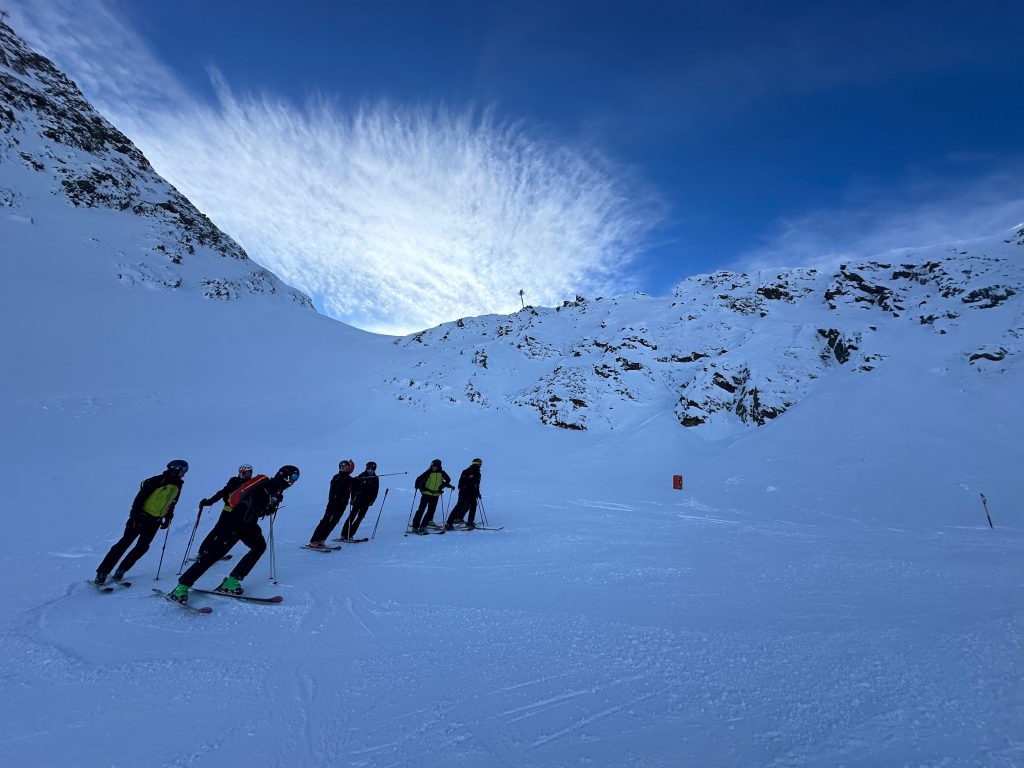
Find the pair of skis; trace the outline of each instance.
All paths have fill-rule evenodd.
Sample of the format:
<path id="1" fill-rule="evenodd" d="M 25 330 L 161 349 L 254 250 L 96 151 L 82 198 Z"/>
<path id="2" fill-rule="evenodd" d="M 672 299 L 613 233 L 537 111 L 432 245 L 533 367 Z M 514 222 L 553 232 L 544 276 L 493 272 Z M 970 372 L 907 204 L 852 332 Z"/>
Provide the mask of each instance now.
<path id="1" fill-rule="evenodd" d="M 105 582 L 103 585 L 99 584 L 91 580 L 87 582 L 91 585 L 100 593 L 108 593 L 113 592 L 116 586 L 124 588 L 131 587 L 132 582 L 120 581 Z"/>
<path id="2" fill-rule="evenodd" d="M 251 603 L 262 604 L 277 604 L 283 602 L 283 596 L 278 595 L 270 597 L 257 597 L 246 595 L 236 595 L 229 593 L 192 587 L 190 591 L 211 595 L 216 595 Z M 153 588 L 153 592 L 162 596 L 169 601 L 191 612 L 202 614 L 208 614 L 213 612 L 212 608 L 207 606 L 197 607 L 173 599 L 170 594 L 159 589 Z"/>
<path id="3" fill-rule="evenodd" d="M 335 552 L 343 548 L 340 544 L 337 546 L 326 545 L 319 547 L 313 547 L 307 544 L 300 547 L 304 549 L 325 553 Z M 334 541 L 345 543 L 364 543 L 368 541 L 368 538 L 354 539 L 346 539 L 336 538 Z"/>

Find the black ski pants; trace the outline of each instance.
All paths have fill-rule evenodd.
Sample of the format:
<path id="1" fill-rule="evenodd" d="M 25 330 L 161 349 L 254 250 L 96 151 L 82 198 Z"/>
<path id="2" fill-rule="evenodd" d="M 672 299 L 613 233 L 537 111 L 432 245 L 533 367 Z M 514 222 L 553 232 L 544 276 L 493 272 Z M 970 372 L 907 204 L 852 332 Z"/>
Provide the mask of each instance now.
<path id="1" fill-rule="evenodd" d="M 226 509 L 221 512 L 218 521 L 201 543 L 198 550 L 199 556 L 210 548 L 217 539 L 230 529 L 230 522 L 226 522 L 230 516 L 230 509 Z"/>
<path id="2" fill-rule="evenodd" d="M 246 522 L 234 520 L 229 517 L 208 549 L 200 553 L 200 558 L 179 577 L 179 583 L 190 587 L 215 563 L 228 553 L 233 546 L 240 541 L 250 548 L 229 574 L 239 580 L 245 578 L 263 555 L 267 546 L 261 528 L 256 520 Z"/>
<path id="3" fill-rule="evenodd" d="M 420 502 L 412 524 L 412 528 L 419 528 L 432 522 L 440 496 L 435 496 L 421 493 Z"/>
<path id="4" fill-rule="evenodd" d="M 344 539 L 354 538 L 357 530 L 368 510 L 369 505 L 361 504 L 353 504 L 350 510 L 349 516 L 342 528 L 341 537 Z"/>
<path id="5" fill-rule="evenodd" d="M 450 513 L 447 523 L 449 525 L 462 522 L 467 512 L 469 513 L 469 524 L 475 524 L 475 517 L 477 505 L 477 495 L 460 493 L 456 503 Z"/>
<path id="6" fill-rule="evenodd" d="M 311 542 L 315 542 L 326 541 L 344 514 L 345 506 L 343 503 L 340 507 L 328 507 L 325 512 L 321 520 L 316 527 L 310 539 Z"/>
<path id="7" fill-rule="evenodd" d="M 135 545 L 120 564 L 119 571 L 126 572 L 132 568 L 136 563 L 148 550 L 159 528 L 161 519 L 147 514 L 143 513 L 135 515 L 130 515 L 125 527 L 124 534 L 111 548 L 97 569 L 98 573 L 108 574 L 113 570 L 132 543 L 136 541 Z"/>

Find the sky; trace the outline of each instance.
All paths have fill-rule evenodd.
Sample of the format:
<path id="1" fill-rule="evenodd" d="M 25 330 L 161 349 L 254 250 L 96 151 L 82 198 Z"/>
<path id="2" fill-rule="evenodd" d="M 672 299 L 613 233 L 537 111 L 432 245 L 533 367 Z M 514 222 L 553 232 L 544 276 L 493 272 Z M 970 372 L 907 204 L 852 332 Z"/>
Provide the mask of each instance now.
<path id="1" fill-rule="evenodd" d="M 1012 24 L 1018 15 L 1012 2 L 373 2 L 266 2 L 2 0 L 13 28 L 70 74 L 92 101 L 142 148 L 157 169 L 267 267 L 312 296 L 322 312 L 371 331 L 407 332 L 462 316 L 515 310 L 520 303 L 553 304 L 574 296 L 644 291 L 663 296 L 687 276 L 721 269 L 752 270 L 814 266 L 991 234 L 1024 222 L 1024 100 L 1020 96 L 1024 57 Z"/>

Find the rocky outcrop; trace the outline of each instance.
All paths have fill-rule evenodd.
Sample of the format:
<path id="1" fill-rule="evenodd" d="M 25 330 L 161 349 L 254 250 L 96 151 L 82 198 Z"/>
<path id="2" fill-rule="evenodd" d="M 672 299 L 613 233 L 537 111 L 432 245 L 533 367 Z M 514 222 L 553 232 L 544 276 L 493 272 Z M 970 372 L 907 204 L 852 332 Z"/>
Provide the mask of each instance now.
<path id="1" fill-rule="evenodd" d="M 90 105 L 77 86 L 47 59 L 30 49 L 7 25 L 0 22 L 0 176 L 6 184 L 0 189 L 0 204 L 26 219 L 34 221 L 33 205 L 45 207 L 48 201 L 31 201 L 16 194 L 14 180 L 28 172 L 46 178 L 52 191 L 77 209 L 107 209 L 119 212 L 146 233 L 129 244 L 111 241 L 105 244 L 111 256 L 111 276 L 124 284 L 194 292 L 211 299 L 225 301 L 256 295 L 279 297 L 312 311 L 312 300 L 250 260 L 243 249 L 156 172 L 139 149 Z"/>

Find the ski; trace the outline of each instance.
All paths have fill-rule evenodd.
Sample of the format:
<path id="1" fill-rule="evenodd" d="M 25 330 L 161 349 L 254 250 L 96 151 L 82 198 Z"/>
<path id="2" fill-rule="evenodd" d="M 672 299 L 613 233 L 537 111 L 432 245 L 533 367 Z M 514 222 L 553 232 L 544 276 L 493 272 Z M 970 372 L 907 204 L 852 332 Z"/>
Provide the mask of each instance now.
<path id="1" fill-rule="evenodd" d="M 364 543 L 369 541 L 369 538 L 347 539 L 337 538 L 333 540 L 335 541 L 345 543 Z"/>
<path id="2" fill-rule="evenodd" d="M 445 533 L 444 528 L 436 530 L 432 529 L 428 529 L 423 531 L 419 531 L 414 529 L 408 529 L 405 534 L 406 536 L 411 535 L 441 535 Z"/>
<path id="3" fill-rule="evenodd" d="M 128 588 L 132 586 L 132 582 L 128 581 L 113 581 L 112 584 L 119 587 L 124 588 Z"/>
<path id="4" fill-rule="evenodd" d="M 201 608 L 197 608 L 187 603 L 182 603 L 175 600 L 167 593 L 160 589 L 154 588 L 153 587 L 152 592 L 161 596 L 168 601 L 182 608 L 194 613 L 201 614 L 209 614 L 213 612 L 213 609 L 205 606 Z"/>
<path id="5" fill-rule="evenodd" d="M 220 561 L 227 561 L 233 558 L 233 554 L 227 554 L 220 558 Z M 199 560 L 199 556 L 190 556 L 187 561 L 190 562 L 195 562 Z"/>
<path id="6" fill-rule="evenodd" d="M 213 590 L 209 590 L 193 587 L 191 591 L 207 594 L 221 596 L 249 602 L 264 604 L 275 604 L 283 602 L 283 596 L 279 595 L 265 598 L 246 595 L 235 595 L 230 593 Z"/>
<path id="7" fill-rule="evenodd" d="M 92 580 L 87 580 L 87 583 L 91 585 L 95 588 L 97 592 L 102 593 L 109 593 L 114 591 L 113 587 L 108 584 L 99 584 Z"/>
<path id="8" fill-rule="evenodd" d="M 505 526 L 497 527 L 491 527 L 477 526 L 473 529 L 462 529 L 465 530 L 472 530 L 493 531 L 499 531 L 504 530 Z"/>
<path id="9" fill-rule="evenodd" d="M 330 546 L 316 547 L 312 547 L 308 545 L 302 545 L 301 548 L 313 551 L 324 553 L 328 553 L 337 551 L 343 548 L 340 546 Z"/>

